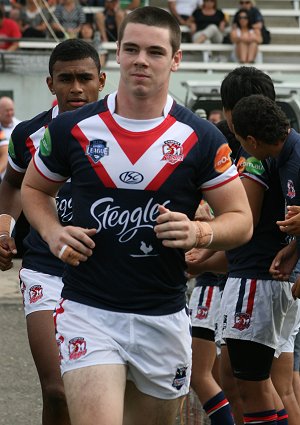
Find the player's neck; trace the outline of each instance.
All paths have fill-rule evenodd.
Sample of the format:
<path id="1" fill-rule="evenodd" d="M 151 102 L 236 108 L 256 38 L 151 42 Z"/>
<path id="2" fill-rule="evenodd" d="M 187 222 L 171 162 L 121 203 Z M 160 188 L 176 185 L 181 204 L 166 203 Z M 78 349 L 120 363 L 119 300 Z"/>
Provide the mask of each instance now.
<path id="1" fill-rule="evenodd" d="M 115 112 L 119 115 L 125 118 L 143 120 L 152 119 L 157 118 L 163 115 L 163 111 L 167 100 L 167 96 L 160 96 L 159 99 L 148 96 L 149 97 L 128 96 L 128 94 L 124 94 L 119 89 L 116 99 L 116 108 Z"/>

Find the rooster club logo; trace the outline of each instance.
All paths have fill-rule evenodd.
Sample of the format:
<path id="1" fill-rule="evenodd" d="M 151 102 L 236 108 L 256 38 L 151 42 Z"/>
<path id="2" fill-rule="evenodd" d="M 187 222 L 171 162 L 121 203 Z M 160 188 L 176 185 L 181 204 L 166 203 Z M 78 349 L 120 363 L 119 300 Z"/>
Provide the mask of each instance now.
<path id="1" fill-rule="evenodd" d="M 288 180 L 287 183 L 287 195 L 289 198 L 293 198 L 297 195 L 296 194 L 293 181 L 292 180 Z"/>
<path id="2" fill-rule="evenodd" d="M 198 306 L 197 311 L 196 318 L 200 320 L 207 318 L 208 314 L 208 308 L 205 306 Z"/>
<path id="3" fill-rule="evenodd" d="M 70 360 L 74 360 L 78 359 L 84 355 L 85 355 L 87 351 L 86 346 L 86 342 L 84 338 L 82 337 L 75 337 L 69 341 L 69 356 Z"/>
<path id="4" fill-rule="evenodd" d="M 167 162 L 173 165 L 174 164 L 180 161 L 183 161 L 184 157 L 183 152 L 183 148 L 181 144 L 180 143 L 173 140 L 167 140 L 166 142 L 165 140 L 162 148 L 163 152 L 163 156 L 162 160 Z"/>
<path id="5" fill-rule="evenodd" d="M 241 331 L 249 328 L 250 324 L 250 315 L 247 313 L 236 313 L 235 316 L 235 322 L 233 326 L 233 328 L 235 328 Z"/>
<path id="6" fill-rule="evenodd" d="M 29 296 L 30 304 L 34 303 L 41 299 L 43 296 L 43 289 L 41 285 L 33 285 L 29 290 Z"/>

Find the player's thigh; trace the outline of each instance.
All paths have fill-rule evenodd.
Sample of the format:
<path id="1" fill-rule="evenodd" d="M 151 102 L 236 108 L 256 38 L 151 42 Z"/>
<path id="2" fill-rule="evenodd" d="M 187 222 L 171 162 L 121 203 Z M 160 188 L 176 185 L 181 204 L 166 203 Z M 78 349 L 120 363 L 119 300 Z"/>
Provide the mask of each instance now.
<path id="1" fill-rule="evenodd" d="M 272 365 L 271 373 L 271 377 L 275 387 L 279 394 L 283 391 L 287 391 L 288 388 L 292 389 L 293 375 L 293 357 L 294 357 L 292 352 L 283 352 L 277 359 L 275 356 Z"/>
<path id="2" fill-rule="evenodd" d="M 212 371 L 216 356 L 216 346 L 214 341 L 212 341 L 200 338 L 193 337 L 192 340 L 192 381 L 194 381 L 198 375 L 199 379 L 203 378 L 203 374 L 211 373 Z"/>
<path id="3" fill-rule="evenodd" d="M 123 413 L 124 397 L 126 381 L 126 365 L 109 365 L 100 365 L 88 366 L 77 369 L 74 369 L 64 373 L 63 378 L 69 413 L 72 425 L 93 425 L 97 424 L 110 425 L 122 425 L 123 419 Z"/>
<path id="4" fill-rule="evenodd" d="M 28 337 L 31 350 L 42 384 L 48 382 L 52 382 L 56 381 L 62 383 L 61 379 L 59 363 L 59 353 L 56 341 L 53 317 L 53 311 L 47 310 L 37 311 L 30 314 L 26 317 Z"/>
<path id="5" fill-rule="evenodd" d="M 127 381 L 125 397 L 124 420 L 122 425 L 174 425 L 179 406 L 183 397 L 175 398 L 177 399 L 168 400 L 157 398 L 143 393 L 138 390 L 132 381 Z"/>

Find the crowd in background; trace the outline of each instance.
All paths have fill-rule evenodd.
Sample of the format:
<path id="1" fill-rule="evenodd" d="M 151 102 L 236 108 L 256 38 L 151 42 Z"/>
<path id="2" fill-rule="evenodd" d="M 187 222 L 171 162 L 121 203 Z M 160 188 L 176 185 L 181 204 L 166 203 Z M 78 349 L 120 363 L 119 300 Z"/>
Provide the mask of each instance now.
<path id="1" fill-rule="evenodd" d="M 104 54 L 101 48 L 101 42 L 116 41 L 119 27 L 126 14 L 138 7 L 146 5 L 144 0 L 14 0 L 5 8 L 4 0 L 2 0 L 2 10 L 0 14 L 0 37 L 19 38 L 55 38 L 61 39 L 78 37 L 92 42 L 104 60 Z M 165 0 L 165 7 L 176 18 L 181 26 L 185 26 L 182 41 L 196 43 L 230 43 L 234 45 L 232 60 L 241 63 L 252 63 L 256 61 L 259 44 L 270 44 L 270 34 L 265 26 L 263 16 L 257 7 L 254 0 L 241 0 L 237 2 L 237 10 L 232 19 L 223 11 L 221 5 L 215 0 Z M 6 42 L 2 40 L 0 44 L 0 49 L 9 50 L 17 50 L 19 45 L 17 41 Z M 99 7 L 103 10 L 88 13 L 83 7 Z"/>

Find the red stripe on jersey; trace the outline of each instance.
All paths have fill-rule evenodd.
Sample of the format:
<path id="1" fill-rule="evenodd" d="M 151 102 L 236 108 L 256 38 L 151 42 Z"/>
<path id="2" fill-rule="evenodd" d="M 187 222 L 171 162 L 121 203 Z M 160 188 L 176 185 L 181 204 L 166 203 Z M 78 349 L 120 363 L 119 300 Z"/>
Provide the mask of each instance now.
<path id="1" fill-rule="evenodd" d="M 105 186 L 105 187 L 116 188 L 115 184 L 106 171 L 100 161 L 96 165 L 94 162 L 90 157 L 89 155 L 86 155 L 92 167 L 99 178 Z M 89 141 L 81 130 L 77 124 L 72 130 L 71 132 L 72 134 L 77 140 L 80 144 L 84 152 L 85 153 L 89 144 Z"/>
<path id="2" fill-rule="evenodd" d="M 225 184 L 226 184 L 240 176 L 237 174 L 235 175 L 230 178 L 215 185 L 211 187 L 205 188 L 201 188 L 202 192 L 203 192 L 215 189 L 224 185 Z"/>
<path id="3" fill-rule="evenodd" d="M 206 307 L 208 307 L 209 308 L 211 304 L 212 297 L 214 289 L 214 287 L 212 286 L 209 287 L 207 298 L 206 301 Z"/>
<path id="4" fill-rule="evenodd" d="M 145 189 L 148 190 L 158 190 L 158 189 L 176 169 L 181 163 L 181 161 L 176 162 L 178 163 L 173 164 L 167 163 L 162 169 L 148 185 Z M 182 145 L 184 158 L 185 158 L 194 145 L 197 143 L 198 139 L 197 135 L 193 132 L 186 140 Z"/>
<path id="5" fill-rule="evenodd" d="M 157 140 L 160 137 L 176 122 L 175 118 L 169 115 L 167 117 L 162 123 L 153 129 L 146 131 L 138 132 L 134 132 L 125 129 L 119 126 L 118 124 L 113 118 L 110 112 L 106 110 L 106 112 L 99 114 L 100 117 L 106 125 L 110 130 L 117 142 L 131 162 L 134 165 L 144 153 L 148 150 L 150 146 L 154 144 Z"/>
<path id="6" fill-rule="evenodd" d="M 246 312 L 251 316 L 253 311 L 254 300 L 257 284 L 257 280 L 253 279 L 252 278 L 250 285 L 250 287 L 248 299 L 247 308 Z"/>
<path id="7" fill-rule="evenodd" d="M 26 146 L 28 150 L 29 150 L 32 157 L 33 157 L 36 150 L 33 142 L 29 136 L 26 140 Z"/>
<path id="8" fill-rule="evenodd" d="M 50 178 L 44 174 L 42 172 L 37 165 L 35 160 L 35 156 L 33 156 L 33 163 L 35 168 L 40 175 L 47 180 L 53 183 L 58 184 L 63 183 L 67 180 L 66 179 L 58 181 L 59 180 L 54 180 Z"/>

